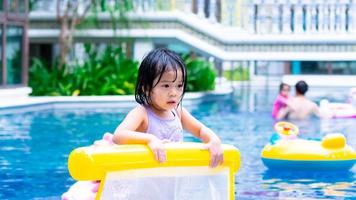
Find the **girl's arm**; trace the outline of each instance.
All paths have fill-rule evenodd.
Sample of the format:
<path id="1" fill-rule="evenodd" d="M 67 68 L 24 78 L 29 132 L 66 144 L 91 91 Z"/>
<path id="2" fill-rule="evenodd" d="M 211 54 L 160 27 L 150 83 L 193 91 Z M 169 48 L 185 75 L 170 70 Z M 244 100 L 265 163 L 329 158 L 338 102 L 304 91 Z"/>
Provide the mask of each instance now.
<path id="1" fill-rule="evenodd" d="M 125 118 L 119 125 L 116 129 L 114 134 L 113 141 L 118 144 L 147 144 L 149 141 L 151 136 L 152 135 L 137 131 L 145 125 L 145 111 L 143 107 L 141 106 L 137 106 L 137 107 L 130 111 Z"/>
<path id="2" fill-rule="evenodd" d="M 207 144 L 206 147 L 209 151 L 211 155 L 211 159 L 210 164 L 211 167 L 215 167 L 218 165 L 223 163 L 223 150 L 221 146 L 221 142 L 218 136 L 210 129 L 204 125 L 191 115 L 186 109 L 182 107 L 181 112 L 181 121 L 184 129 L 188 130 L 190 132 L 195 136 L 200 139 L 205 143 Z"/>
<path id="3" fill-rule="evenodd" d="M 156 160 L 162 163 L 166 160 L 166 154 L 164 148 L 163 142 L 155 136 L 151 134 L 146 133 L 142 132 L 147 128 L 147 114 L 145 108 L 141 106 L 137 106 L 137 107 L 130 111 L 126 117 L 116 129 L 113 138 L 113 142 L 117 144 L 147 144 L 152 151 L 154 155 Z"/>

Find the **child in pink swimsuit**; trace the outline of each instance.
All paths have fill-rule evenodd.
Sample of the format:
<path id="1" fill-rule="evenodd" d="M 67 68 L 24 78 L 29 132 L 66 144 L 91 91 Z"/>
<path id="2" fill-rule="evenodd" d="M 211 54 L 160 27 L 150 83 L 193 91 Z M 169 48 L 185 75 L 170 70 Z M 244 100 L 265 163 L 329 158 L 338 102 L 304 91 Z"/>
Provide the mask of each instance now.
<path id="1" fill-rule="evenodd" d="M 282 108 L 286 107 L 286 102 L 287 102 L 290 90 L 290 86 L 289 85 L 285 83 L 281 83 L 279 87 L 279 94 L 275 101 L 274 101 L 272 113 L 272 116 L 275 120 L 277 117 L 278 113 Z"/>

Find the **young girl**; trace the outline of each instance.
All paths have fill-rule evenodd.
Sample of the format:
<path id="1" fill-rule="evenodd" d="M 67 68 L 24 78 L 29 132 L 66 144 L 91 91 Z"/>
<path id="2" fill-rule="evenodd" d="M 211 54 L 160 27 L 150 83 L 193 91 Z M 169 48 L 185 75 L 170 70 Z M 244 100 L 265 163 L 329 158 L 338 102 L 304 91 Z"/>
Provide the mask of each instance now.
<path id="1" fill-rule="evenodd" d="M 151 51 L 143 60 L 139 68 L 135 94 L 135 98 L 138 104 L 134 109 L 130 111 L 126 117 L 115 131 L 113 138 L 114 143 L 121 144 L 147 144 L 152 151 L 156 160 L 161 163 L 166 161 L 166 153 L 164 147 L 164 143 L 171 142 L 181 142 L 183 139 L 183 128 L 187 130 L 200 139 L 206 144 L 206 149 L 210 151 L 211 157 L 210 166 L 213 167 L 223 163 L 223 151 L 221 145 L 221 141 L 213 131 L 205 126 L 191 115 L 181 104 L 182 99 L 186 88 L 187 75 L 185 66 L 181 58 L 173 52 L 163 48 Z"/>
<path id="2" fill-rule="evenodd" d="M 140 104 L 130 111 L 126 117 L 117 128 L 114 134 L 105 134 L 102 140 L 94 142 L 94 145 L 111 145 L 113 142 L 119 144 L 147 144 L 152 151 L 156 160 L 162 163 L 166 160 L 166 154 L 164 148 L 164 143 L 171 142 L 179 142 L 183 140 L 183 128 L 189 131 L 195 136 L 199 138 L 206 143 L 206 148 L 210 151 L 211 157 L 210 166 L 215 167 L 223 163 L 223 152 L 220 140 L 214 133 L 214 132 L 195 119 L 181 104 L 182 99 L 185 92 L 187 76 L 185 66 L 181 58 L 173 52 L 166 49 L 157 49 L 150 52 L 142 62 L 140 66 L 138 76 L 135 94 L 136 101 Z M 100 181 L 77 181 L 67 192 L 62 195 L 62 200 L 79 199 L 94 199 L 98 190 Z"/>
<path id="3" fill-rule="evenodd" d="M 279 87 L 279 94 L 275 101 L 274 101 L 272 113 L 272 117 L 275 119 L 276 119 L 278 114 L 281 109 L 286 107 L 287 106 L 287 102 L 289 95 L 290 90 L 290 86 L 289 85 L 285 83 L 281 83 Z"/>

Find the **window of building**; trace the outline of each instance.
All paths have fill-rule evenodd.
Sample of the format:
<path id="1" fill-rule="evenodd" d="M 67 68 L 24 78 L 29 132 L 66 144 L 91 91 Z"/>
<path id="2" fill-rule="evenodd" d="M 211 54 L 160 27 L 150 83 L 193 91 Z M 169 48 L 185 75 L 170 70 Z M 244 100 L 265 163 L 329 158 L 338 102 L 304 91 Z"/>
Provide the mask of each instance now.
<path id="1" fill-rule="evenodd" d="M 28 0 L 0 0 L 0 70 L 0 88 L 18 86 L 22 86 L 27 84 L 28 75 L 27 71 L 28 49 L 28 41 L 26 37 L 26 29 L 28 25 L 28 13 L 27 8 Z"/>
<path id="2" fill-rule="evenodd" d="M 21 73 L 22 71 L 22 42 L 23 28 L 18 26 L 9 26 L 7 27 L 6 36 L 6 61 L 7 67 L 6 65 L 7 79 L 7 84 L 20 84 L 22 81 Z"/>
<path id="3" fill-rule="evenodd" d="M 18 2 L 18 0 L 8 0 L 7 3 L 8 7 L 7 5 L 8 9 L 6 9 L 10 12 L 17 12 Z"/>
<path id="4" fill-rule="evenodd" d="M 22 0 L 18 0 L 18 12 L 22 14 L 26 12 L 26 3 L 25 5 L 26 2 Z"/>
<path id="5" fill-rule="evenodd" d="M 354 61 L 334 61 L 330 62 L 314 61 L 303 61 L 300 66 L 301 68 L 301 74 L 318 74 L 339 75 L 355 75 L 356 73 L 356 62 Z"/>

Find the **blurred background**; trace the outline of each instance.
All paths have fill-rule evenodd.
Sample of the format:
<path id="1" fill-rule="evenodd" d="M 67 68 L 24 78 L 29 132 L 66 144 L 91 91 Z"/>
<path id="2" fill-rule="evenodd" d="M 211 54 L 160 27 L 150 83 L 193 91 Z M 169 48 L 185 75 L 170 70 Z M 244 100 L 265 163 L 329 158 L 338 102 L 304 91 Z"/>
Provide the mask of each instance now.
<path id="1" fill-rule="evenodd" d="M 131 94 L 136 74 L 130 68 L 136 68 L 138 63 L 149 50 L 159 47 L 166 47 L 175 51 L 186 58 L 187 63 L 198 60 L 198 64 L 192 64 L 197 68 L 202 65 L 211 65 L 217 78 L 215 82 L 219 84 L 225 81 L 230 81 L 232 85 L 239 85 L 243 81 L 254 86 L 275 85 L 282 81 L 293 84 L 298 80 L 303 79 L 313 86 L 356 86 L 356 35 L 356 2 L 351 0 L 180 0 L 57 0 L 0 0 L 0 85 L 2 89 L 17 88 L 17 93 L 37 95 L 76 95 Z M 105 87 L 99 92 L 83 88 L 83 80 L 72 81 L 82 75 L 106 73 L 87 67 L 98 63 L 104 66 L 100 68 L 109 68 L 113 65 L 122 65 L 126 67 L 121 74 L 126 73 L 125 77 L 114 78 L 106 85 L 111 85 L 115 82 L 128 82 L 110 89 Z M 40 88 L 42 84 L 53 85 L 51 89 Z M 88 82 L 95 82 L 99 78 L 90 76 Z M 74 72 L 76 77 L 67 78 Z M 86 69 L 77 71 L 77 67 Z M 121 56 L 119 61 L 114 57 Z M 44 82 L 45 77 L 51 77 Z"/>

